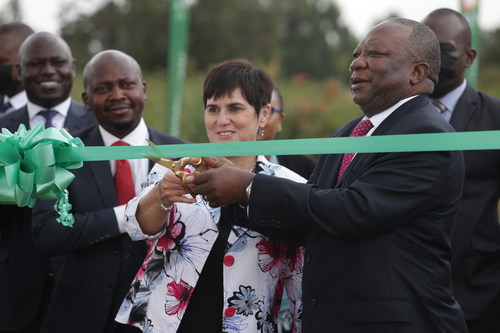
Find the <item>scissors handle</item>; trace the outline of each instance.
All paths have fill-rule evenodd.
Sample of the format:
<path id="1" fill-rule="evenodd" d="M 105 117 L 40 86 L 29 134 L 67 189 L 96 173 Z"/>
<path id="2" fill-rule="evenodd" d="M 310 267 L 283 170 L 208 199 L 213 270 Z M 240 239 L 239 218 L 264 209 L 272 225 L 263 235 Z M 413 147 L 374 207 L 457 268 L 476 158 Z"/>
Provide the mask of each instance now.
<path id="1" fill-rule="evenodd" d="M 181 181 L 182 185 L 187 192 L 194 198 L 197 194 L 191 191 L 191 190 L 187 185 L 185 182 L 185 177 L 190 174 L 190 173 L 183 171 L 178 171 L 174 173 L 176 174 L 175 175 L 181 179 Z"/>

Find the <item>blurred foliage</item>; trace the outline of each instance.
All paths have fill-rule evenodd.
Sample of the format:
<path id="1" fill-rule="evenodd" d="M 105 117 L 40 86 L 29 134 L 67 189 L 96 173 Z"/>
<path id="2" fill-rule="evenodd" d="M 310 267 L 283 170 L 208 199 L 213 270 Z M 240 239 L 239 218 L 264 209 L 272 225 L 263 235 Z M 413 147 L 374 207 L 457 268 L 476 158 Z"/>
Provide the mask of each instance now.
<path id="1" fill-rule="evenodd" d="M 270 66 L 275 69 L 274 76 L 307 75 L 312 78 L 343 77 L 356 41 L 347 28 L 339 24 L 339 12 L 335 3 L 328 0 L 220 0 L 203 1 L 199 0 L 192 5 L 190 12 L 189 68 L 191 74 L 206 72 L 209 66 L 227 59 L 241 57 L 246 58 L 260 66 Z M 138 60 L 145 71 L 152 71 L 165 68 L 168 46 L 168 0 L 106 0 L 93 12 L 76 15 L 61 15 L 62 22 L 61 35 L 70 45 L 79 63 L 86 63 L 91 56 L 103 49 L 118 49 L 128 53 Z M 67 8 L 63 8 L 62 13 L 71 12 L 71 3 Z"/>
<path id="2" fill-rule="evenodd" d="M 338 7 L 332 0 L 199 0 L 193 3 L 190 13 L 190 31 L 188 76 L 185 83 L 181 119 L 181 137 L 192 142 L 207 142 L 203 119 L 202 88 L 203 80 L 209 66 L 229 58 L 245 57 L 270 73 L 283 93 L 286 119 L 278 139 L 326 137 L 349 120 L 362 114 L 360 110 L 352 101 L 347 82 L 347 69 L 357 42 L 346 27 L 340 24 Z M 92 2 L 98 5 L 92 13 L 83 13 L 72 3 L 61 9 L 61 36 L 71 45 L 80 72 L 92 55 L 103 49 L 118 49 L 130 54 L 141 64 L 148 87 L 148 97 L 144 117 L 149 125 L 160 130 L 167 128 L 166 86 L 168 41 L 168 0 L 105 0 Z M 479 89 L 500 98 L 500 65 L 497 58 L 500 53 L 500 29 L 482 33 L 481 46 L 479 54 Z M 0 23 L 22 18 L 18 0 L 9 0 L 8 5 L 0 15 Z M 77 75 L 72 96 L 81 102 L 82 88 L 81 75 Z M 388 17 L 397 15 L 391 12 Z"/>
<path id="3" fill-rule="evenodd" d="M 352 101 L 350 92 L 345 85 L 332 79 L 318 80 L 310 80 L 305 77 L 297 77 L 292 80 L 281 80 L 276 83 L 281 90 L 284 97 L 284 106 L 286 117 L 282 132 L 278 134 L 277 139 L 327 137 L 349 120 L 360 115 L 361 111 Z M 204 123 L 204 108 L 202 98 L 202 88 L 204 75 L 191 75 L 186 79 L 182 107 L 180 137 L 191 142 L 201 143 L 207 141 Z M 148 125 L 159 130 L 164 131 L 167 127 L 167 113 L 165 73 L 159 71 L 152 73 L 144 73 L 144 78 L 147 84 L 147 93 L 148 97 L 143 115 Z M 81 93 L 83 89 L 81 75 L 77 75 L 72 95 L 76 100 L 81 101 Z"/>
<path id="4" fill-rule="evenodd" d="M 165 0 L 130 0 L 117 2 L 110 0 L 103 2 L 102 7 L 90 14 L 80 14 L 75 18 L 71 15 L 63 15 L 74 10 L 73 5 L 68 3 L 68 7 L 61 9 L 61 35 L 71 47 L 74 55 L 79 64 L 84 64 L 96 53 L 105 49 L 117 49 L 127 53 L 137 59 L 143 69 L 150 71 L 165 68 L 167 49 L 167 4 Z"/>

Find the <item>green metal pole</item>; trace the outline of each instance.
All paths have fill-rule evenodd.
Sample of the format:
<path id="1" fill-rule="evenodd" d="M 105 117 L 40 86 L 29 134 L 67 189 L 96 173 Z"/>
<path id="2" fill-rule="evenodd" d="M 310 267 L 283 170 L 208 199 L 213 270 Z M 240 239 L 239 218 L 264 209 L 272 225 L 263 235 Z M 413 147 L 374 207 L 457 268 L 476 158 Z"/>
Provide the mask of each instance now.
<path id="1" fill-rule="evenodd" d="M 187 61 L 187 47 L 189 24 L 189 5 L 187 0 L 169 0 L 169 43 L 168 66 L 168 87 L 167 96 L 168 118 L 166 126 L 169 133 L 175 136 L 180 136 L 180 119 L 182 104 L 184 83 Z"/>
<path id="2" fill-rule="evenodd" d="M 475 60 L 471 67 L 467 70 L 466 77 L 468 83 L 477 88 L 478 80 L 479 59 L 480 47 L 480 30 L 478 24 L 478 18 L 479 4 L 480 0 L 460 0 L 461 9 L 462 13 L 466 18 L 471 26 L 472 38 L 472 47 L 476 50 L 478 55 Z"/>

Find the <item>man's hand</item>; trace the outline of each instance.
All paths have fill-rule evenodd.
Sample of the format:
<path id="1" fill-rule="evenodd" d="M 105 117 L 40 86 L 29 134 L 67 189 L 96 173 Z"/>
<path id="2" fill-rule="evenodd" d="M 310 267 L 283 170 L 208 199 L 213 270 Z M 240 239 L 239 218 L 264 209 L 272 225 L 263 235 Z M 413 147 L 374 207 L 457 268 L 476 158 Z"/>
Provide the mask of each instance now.
<path id="1" fill-rule="evenodd" d="M 223 205 L 227 205 L 235 203 L 245 203 L 247 200 L 245 191 L 247 186 L 253 181 L 255 174 L 251 172 L 243 170 L 233 166 L 221 166 L 214 169 L 199 173 L 194 180 L 195 185 L 193 189 L 196 193 L 202 194 L 204 199 L 209 202 L 211 207 L 217 207 Z"/>

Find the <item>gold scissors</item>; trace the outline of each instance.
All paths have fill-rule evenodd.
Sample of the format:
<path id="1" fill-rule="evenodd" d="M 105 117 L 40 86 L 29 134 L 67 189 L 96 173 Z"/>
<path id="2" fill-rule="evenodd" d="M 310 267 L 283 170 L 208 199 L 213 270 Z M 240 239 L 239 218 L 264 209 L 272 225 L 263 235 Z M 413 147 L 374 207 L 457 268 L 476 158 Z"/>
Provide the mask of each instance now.
<path id="1" fill-rule="evenodd" d="M 140 154 L 143 156 L 155 162 L 156 163 L 166 167 L 173 171 L 176 176 L 180 178 L 183 187 L 187 191 L 195 198 L 196 194 L 192 192 L 190 188 L 185 184 L 185 177 L 190 174 L 183 169 L 188 165 L 195 166 L 201 165 L 202 161 L 201 157 L 198 162 L 194 162 L 192 158 L 188 157 L 181 158 L 178 160 L 173 160 L 168 158 L 158 157 L 150 155 L 144 154 Z M 158 153 L 154 146 L 156 145 L 148 139 L 146 139 L 151 147 Z"/>

